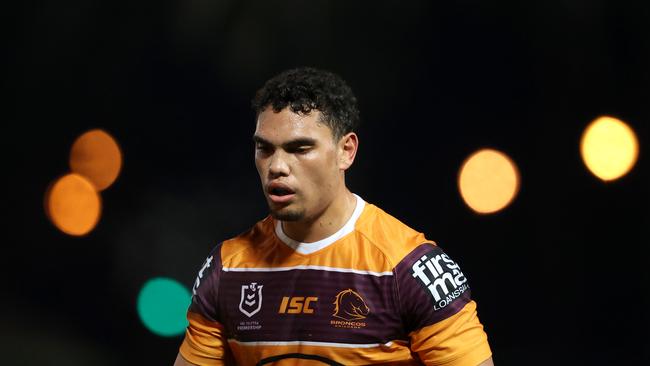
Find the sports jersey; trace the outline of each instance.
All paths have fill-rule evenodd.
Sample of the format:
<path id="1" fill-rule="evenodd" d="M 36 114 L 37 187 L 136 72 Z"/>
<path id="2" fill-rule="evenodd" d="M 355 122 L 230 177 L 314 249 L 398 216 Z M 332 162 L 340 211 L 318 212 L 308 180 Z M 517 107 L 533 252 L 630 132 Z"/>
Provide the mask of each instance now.
<path id="1" fill-rule="evenodd" d="M 476 312 L 476 304 L 470 297 L 469 285 L 459 266 L 434 243 L 377 207 L 356 196 L 357 203 L 351 218 L 339 231 L 327 238 L 314 243 L 299 243 L 283 233 L 281 222 L 269 216 L 241 235 L 218 244 L 211 252 L 198 274 L 193 289 L 192 301 L 187 313 L 189 324 L 179 353 L 188 361 L 197 365 L 220 365 L 232 361 L 239 365 L 365 365 L 369 364 L 475 366 L 492 356 L 487 338 Z"/>

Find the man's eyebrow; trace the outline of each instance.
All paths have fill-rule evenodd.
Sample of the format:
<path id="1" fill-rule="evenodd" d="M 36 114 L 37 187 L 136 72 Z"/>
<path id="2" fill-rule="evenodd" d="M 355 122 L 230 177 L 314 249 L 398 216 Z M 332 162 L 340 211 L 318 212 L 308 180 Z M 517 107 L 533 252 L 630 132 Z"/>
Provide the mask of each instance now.
<path id="1" fill-rule="evenodd" d="M 273 145 L 270 142 L 259 136 L 255 135 L 254 134 L 253 138 L 252 138 L 255 143 L 260 143 L 269 145 Z"/>
<path id="2" fill-rule="evenodd" d="M 306 146 L 311 146 L 316 145 L 316 140 L 312 138 L 304 137 L 303 138 L 299 138 L 285 142 L 283 145 L 285 147 Z"/>
<path id="3" fill-rule="evenodd" d="M 286 148 L 287 147 L 305 146 L 311 146 L 316 145 L 316 140 L 312 138 L 304 137 L 300 137 L 302 138 L 297 138 L 283 143 L 282 146 Z M 253 135 L 253 142 L 268 145 L 273 145 L 272 143 L 265 139 L 257 135 Z"/>

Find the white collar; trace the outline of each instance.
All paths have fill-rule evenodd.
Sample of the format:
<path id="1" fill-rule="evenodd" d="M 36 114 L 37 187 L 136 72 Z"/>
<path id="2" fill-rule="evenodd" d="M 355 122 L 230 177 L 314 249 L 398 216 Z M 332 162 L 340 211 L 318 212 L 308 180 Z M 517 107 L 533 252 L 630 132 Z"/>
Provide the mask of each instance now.
<path id="1" fill-rule="evenodd" d="M 366 202 L 360 197 L 358 195 L 354 194 L 356 198 L 356 206 L 353 213 L 347 222 L 335 233 L 326 238 L 310 243 L 303 243 L 290 238 L 285 234 L 282 228 L 282 222 L 276 219 L 275 232 L 278 238 L 285 244 L 301 254 L 310 254 L 315 252 L 328 246 L 354 230 L 356 222 L 363 211 Z"/>

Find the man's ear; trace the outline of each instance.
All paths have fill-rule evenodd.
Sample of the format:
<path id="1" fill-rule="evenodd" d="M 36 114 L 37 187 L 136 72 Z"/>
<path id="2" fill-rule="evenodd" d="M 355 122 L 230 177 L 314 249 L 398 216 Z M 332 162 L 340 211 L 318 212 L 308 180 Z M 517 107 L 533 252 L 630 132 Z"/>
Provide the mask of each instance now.
<path id="1" fill-rule="evenodd" d="M 358 149 L 359 143 L 358 137 L 355 132 L 351 132 L 341 137 L 338 144 L 339 168 L 344 171 L 348 169 L 353 163 Z"/>

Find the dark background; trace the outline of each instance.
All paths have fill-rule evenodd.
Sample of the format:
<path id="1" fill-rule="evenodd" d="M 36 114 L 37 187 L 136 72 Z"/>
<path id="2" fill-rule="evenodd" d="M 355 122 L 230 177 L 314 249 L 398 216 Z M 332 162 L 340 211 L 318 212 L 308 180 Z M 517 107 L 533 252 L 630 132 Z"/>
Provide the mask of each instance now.
<path id="1" fill-rule="evenodd" d="M 147 279 L 158 276 L 174 277 L 189 288 L 207 253 L 217 241 L 236 235 L 267 214 L 253 162 L 254 115 L 248 104 L 254 92 L 268 78 L 286 68 L 309 65 L 336 71 L 348 81 L 358 97 L 362 116 L 360 152 L 347 180 L 351 189 L 439 243 L 462 266 L 469 279 L 498 365 L 647 365 L 650 361 L 650 251 L 648 158 L 650 107 L 650 2 L 608 0 L 504 1 L 223 1 L 211 0 L 145 1 L 23 1 L 6 10 L 9 39 L 4 58 L 3 158 L 5 167 L 3 280 L 0 320 L 3 365 L 171 365 L 182 338 L 159 338 L 140 325 L 135 306 L 138 291 Z M 43 196 L 50 181 L 67 172 L 68 150 L 76 137 L 95 126 L 106 129 L 117 139 L 124 153 L 124 167 L 117 182 L 102 193 L 104 212 L 98 227 L 85 238 L 73 238 L 59 232 L 43 213 Z M 470 153 L 481 147 L 494 147 L 511 155 L 521 171 L 522 187 L 514 203 L 503 212 L 485 217 L 474 214 L 463 204 L 455 186 L 459 166 Z M 639 159 L 632 173 L 608 185 L 593 177 L 582 164 L 577 143 L 588 122 L 604 113 L 623 119 L 635 129 L 641 143 Z"/>

